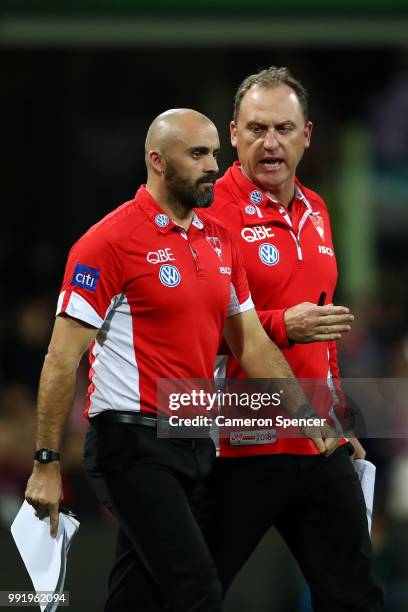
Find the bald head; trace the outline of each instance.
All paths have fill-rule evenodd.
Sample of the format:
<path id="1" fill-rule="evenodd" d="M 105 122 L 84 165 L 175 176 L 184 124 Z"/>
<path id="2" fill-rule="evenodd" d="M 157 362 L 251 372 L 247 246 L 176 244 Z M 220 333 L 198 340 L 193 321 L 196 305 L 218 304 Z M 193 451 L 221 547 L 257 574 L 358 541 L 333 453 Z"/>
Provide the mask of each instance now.
<path id="1" fill-rule="evenodd" d="M 173 109 L 160 114 L 153 122 L 148 131 L 146 141 L 146 162 L 148 173 L 147 188 L 158 202 L 172 202 L 172 206 L 179 206 L 186 211 L 190 210 L 194 207 L 206 207 L 213 201 L 213 186 L 218 173 L 218 168 L 216 159 L 219 148 L 219 139 L 216 127 L 206 116 L 192 109 Z"/>
<path id="2" fill-rule="evenodd" d="M 145 145 L 146 161 L 148 161 L 148 153 L 153 149 L 160 150 L 164 155 L 169 151 L 176 141 L 185 140 L 187 136 L 196 130 L 198 125 L 206 124 L 216 129 L 213 123 L 204 115 L 192 109 L 171 109 L 162 113 L 155 118 L 148 130 Z"/>

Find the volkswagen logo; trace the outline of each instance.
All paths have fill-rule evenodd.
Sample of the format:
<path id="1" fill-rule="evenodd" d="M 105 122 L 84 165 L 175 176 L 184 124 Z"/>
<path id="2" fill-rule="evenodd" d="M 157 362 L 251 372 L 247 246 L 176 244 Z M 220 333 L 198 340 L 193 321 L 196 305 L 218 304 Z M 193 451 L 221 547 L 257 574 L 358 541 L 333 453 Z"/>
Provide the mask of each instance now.
<path id="1" fill-rule="evenodd" d="M 259 256 L 261 260 L 265 265 L 272 266 L 276 265 L 279 261 L 279 252 L 277 248 L 273 245 L 269 243 L 262 243 L 259 248 Z"/>
<path id="2" fill-rule="evenodd" d="M 167 226 L 168 225 L 170 221 L 169 217 L 165 214 L 157 214 L 155 217 L 155 222 L 158 226 L 163 228 Z"/>
<path id="3" fill-rule="evenodd" d="M 260 204 L 263 200 L 263 193 L 258 190 L 253 190 L 250 194 L 249 198 L 252 203 L 255 204 Z"/>
<path id="4" fill-rule="evenodd" d="M 177 267 L 170 265 L 161 265 L 159 273 L 159 277 L 162 284 L 168 287 L 175 287 L 180 284 L 181 279 L 181 275 Z"/>

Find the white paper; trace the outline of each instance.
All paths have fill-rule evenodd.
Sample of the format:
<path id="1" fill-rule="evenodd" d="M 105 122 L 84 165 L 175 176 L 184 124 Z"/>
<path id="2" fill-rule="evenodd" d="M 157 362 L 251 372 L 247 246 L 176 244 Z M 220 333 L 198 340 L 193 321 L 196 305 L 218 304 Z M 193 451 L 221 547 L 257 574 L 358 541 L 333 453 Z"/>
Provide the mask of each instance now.
<path id="1" fill-rule="evenodd" d="M 357 459 L 352 462 L 359 477 L 365 500 L 369 533 L 371 534 L 372 519 L 373 511 L 374 490 L 375 484 L 376 468 L 374 464 L 364 459 Z"/>
<path id="2" fill-rule="evenodd" d="M 59 521 L 56 539 L 50 536 L 50 519 L 48 515 L 41 520 L 35 516 L 35 510 L 25 500 L 11 527 L 11 532 L 31 579 L 36 592 L 45 591 L 56 593 L 61 593 L 64 587 L 67 555 L 72 539 L 79 527 L 79 522 L 74 518 L 59 512 Z M 40 605 L 41 611 L 54 612 L 58 606 L 58 601 L 45 605 Z"/>

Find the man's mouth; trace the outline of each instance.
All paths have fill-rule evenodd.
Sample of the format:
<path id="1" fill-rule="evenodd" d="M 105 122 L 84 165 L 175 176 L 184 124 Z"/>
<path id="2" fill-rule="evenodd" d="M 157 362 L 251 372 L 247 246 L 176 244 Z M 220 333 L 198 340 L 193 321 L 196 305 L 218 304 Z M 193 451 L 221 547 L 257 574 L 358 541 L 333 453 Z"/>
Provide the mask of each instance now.
<path id="1" fill-rule="evenodd" d="M 284 163 L 282 158 L 265 158 L 261 160 L 260 159 L 260 164 L 269 170 L 276 170 Z"/>
<path id="2" fill-rule="evenodd" d="M 214 187 L 214 183 L 212 181 L 209 181 L 205 182 L 200 182 L 199 185 L 202 185 L 207 188 L 209 187 L 213 188 Z"/>
<path id="3" fill-rule="evenodd" d="M 196 183 L 197 185 L 204 185 L 207 187 L 213 187 L 217 177 L 217 174 L 213 173 L 206 176 L 199 178 Z"/>

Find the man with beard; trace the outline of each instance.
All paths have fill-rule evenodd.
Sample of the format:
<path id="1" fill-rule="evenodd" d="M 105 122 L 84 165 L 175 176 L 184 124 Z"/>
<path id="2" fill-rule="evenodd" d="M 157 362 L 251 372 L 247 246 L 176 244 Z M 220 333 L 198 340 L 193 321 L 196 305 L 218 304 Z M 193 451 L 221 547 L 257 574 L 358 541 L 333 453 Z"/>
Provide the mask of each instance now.
<path id="1" fill-rule="evenodd" d="M 278 348 L 268 339 L 256 316 L 239 254 L 227 231 L 212 220 L 202 221 L 192 208 L 205 208 L 212 203 L 219 145 L 217 130 L 211 121 L 192 109 L 175 109 L 159 115 L 150 126 L 146 141 L 147 184 L 139 189 L 134 199 L 117 208 L 89 230 L 71 249 L 58 303 L 55 326 L 41 376 L 38 400 L 37 443 L 33 473 L 27 485 L 26 498 L 42 518 L 48 509 L 51 520 L 51 534 L 55 536 L 62 493 L 59 459 L 60 440 L 74 394 L 76 369 L 83 352 L 90 346 L 90 383 L 85 414 L 90 422 L 85 445 L 85 466 L 100 500 L 110 508 L 121 524 L 115 564 L 110 578 L 110 593 L 105 610 L 110 612 L 161 609 L 165 601 L 173 612 L 216 612 L 221 610 L 221 590 L 213 562 L 197 522 L 205 490 L 204 483 L 212 467 L 215 454 L 212 439 L 157 439 L 157 382 L 160 378 L 183 379 L 210 378 L 222 333 L 245 370 L 253 377 L 294 378 Z M 299 387 L 291 392 L 293 411 L 309 409 Z M 323 452 L 331 447 L 332 441 L 315 429 L 314 443 Z M 142 592 L 135 576 L 146 583 Z"/>
<path id="2" fill-rule="evenodd" d="M 338 277 L 328 211 L 322 198 L 302 185 L 296 177 L 297 167 L 310 143 L 312 127 L 308 117 L 307 92 L 287 69 L 272 66 L 246 78 L 237 90 L 231 129 L 231 141 L 238 154 L 238 160 L 215 185 L 215 201 L 208 213 L 228 228 L 239 245 L 256 309 L 268 334 L 282 350 L 297 378 L 310 379 L 309 388 L 321 397 L 318 407 L 327 415 L 339 398 L 334 397 L 339 374 L 335 341 L 348 331 L 353 318 L 348 308 L 331 304 Z M 294 555 L 310 587 L 314 612 L 378 612 L 383 609 L 382 595 L 372 575 L 372 553 L 361 486 L 348 455 L 351 446 L 343 440 L 331 456 L 322 456 L 312 442 L 304 437 L 285 437 L 284 432 L 271 430 L 268 436 L 258 436 L 256 431 L 247 431 L 220 441 L 220 456 L 215 471 L 216 510 L 210 546 L 225 591 L 270 526 L 274 524 Z M 225 376 L 233 378 L 246 376 L 234 356 L 228 356 Z M 353 439 L 354 451 L 364 458 L 364 449 Z"/>

